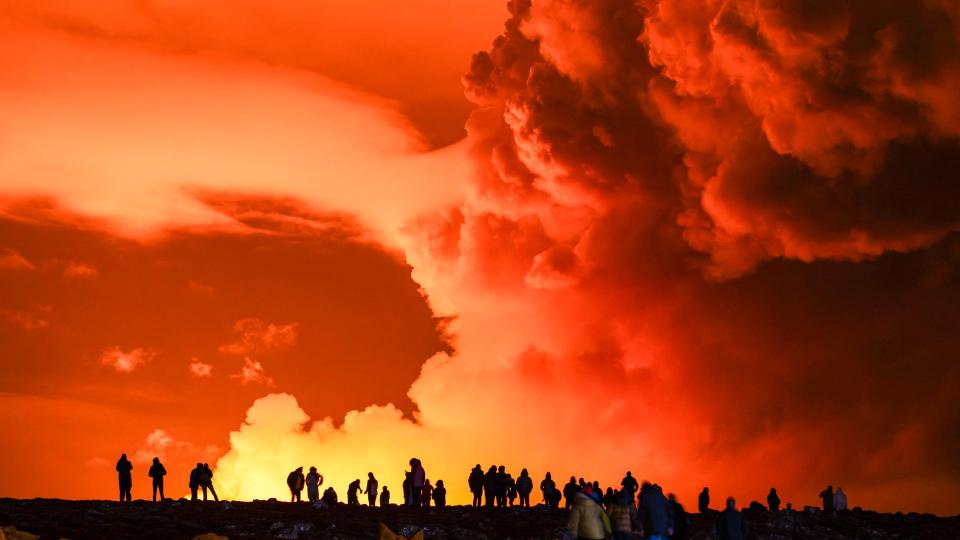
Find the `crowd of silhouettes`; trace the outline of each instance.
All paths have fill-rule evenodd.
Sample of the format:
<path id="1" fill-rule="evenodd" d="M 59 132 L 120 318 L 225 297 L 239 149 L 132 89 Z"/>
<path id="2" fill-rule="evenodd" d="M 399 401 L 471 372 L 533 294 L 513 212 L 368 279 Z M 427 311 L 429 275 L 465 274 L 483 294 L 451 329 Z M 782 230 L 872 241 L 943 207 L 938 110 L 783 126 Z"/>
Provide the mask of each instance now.
<path id="1" fill-rule="evenodd" d="M 570 536 L 585 540 L 599 540 L 610 536 L 615 540 L 634 538 L 639 531 L 648 540 L 684 540 L 688 538 L 688 514 L 674 494 L 665 495 L 663 489 L 655 483 L 639 482 L 628 470 L 617 488 L 609 487 L 603 490 L 599 482 L 571 476 L 561 490 L 548 471 L 539 486 L 544 507 L 559 510 L 561 502 L 569 512 L 567 529 Z M 503 465 L 491 465 L 486 471 L 478 464 L 468 473 L 467 484 L 472 495 L 472 506 L 529 508 L 534 483 L 527 469 L 523 469 L 515 480 Z M 446 488 L 442 479 L 432 484 L 420 460 L 411 457 L 403 482 L 403 505 L 446 507 Z M 712 511 L 709 487 L 704 487 L 697 498 L 699 514 L 715 517 L 715 535 L 720 540 L 743 540 L 747 533 L 747 525 L 733 497 L 728 498 L 722 511 Z M 302 467 L 298 467 L 286 476 L 292 503 L 301 502 L 301 493 L 305 487 L 310 503 L 338 504 L 337 492 L 330 485 L 319 495 L 325 478 L 313 466 L 305 476 Z M 390 506 L 391 494 L 387 486 L 381 488 L 373 472 L 368 472 L 365 488 L 357 478 L 347 486 L 347 505 L 360 506 L 360 494 L 366 494 L 368 506 Z M 196 501 L 201 490 L 205 501 L 210 493 L 215 501 L 219 499 L 213 485 L 213 472 L 207 463 L 197 463 L 188 476 L 192 500 Z M 116 464 L 121 502 L 131 501 L 133 463 L 123 453 Z M 824 513 L 847 511 L 847 497 L 842 488 L 827 487 L 819 495 Z M 167 471 L 156 456 L 148 472 L 153 488 L 153 500 L 164 500 L 164 481 Z M 754 501 L 750 508 L 779 513 L 782 500 L 774 487 L 768 493 L 766 507 Z M 786 511 L 793 511 L 788 502 Z"/>

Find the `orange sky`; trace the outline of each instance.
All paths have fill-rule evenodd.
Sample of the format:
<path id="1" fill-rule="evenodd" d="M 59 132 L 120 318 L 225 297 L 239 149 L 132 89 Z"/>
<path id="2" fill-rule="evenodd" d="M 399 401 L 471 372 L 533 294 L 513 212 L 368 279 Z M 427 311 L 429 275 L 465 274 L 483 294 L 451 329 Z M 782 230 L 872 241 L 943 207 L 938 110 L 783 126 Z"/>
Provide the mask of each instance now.
<path id="1" fill-rule="evenodd" d="M 222 496 L 283 499 L 287 471 L 315 464 L 339 491 L 371 469 L 396 493 L 406 460 L 419 455 L 432 479 L 444 478 L 454 502 L 466 501 L 465 475 L 476 462 L 618 483 L 624 469 L 659 482 L 689 504 L 704 483 L 717 495 L 760 500 L 772 484 L 794 505 L 812 504 L 826 483 L 844 486 L 852 504 L 884 510 L 960 511 L 960 373 L 955 360 L 960 341 L 960 193 L 951 173 L 959 168 L 960 13 L 952 3 L 933 0 L 905 14 L 902 2 L 842 3 L 824 10 L 785 0 L 518 1 L 511 2 L 415 0 L 399 11 L 388 2 L 72 2 L 0 1 L 0 429 L 11 435 L 0 455 L 0 496 L 114 497 L 113 463 L 122 451 L 134 458 L 134 497 L 147 497 L 146 463 L 157 454 L 168 464 L 170 493 L 184 492 L 188 467 L 199 459 L 213 464 Z"/>

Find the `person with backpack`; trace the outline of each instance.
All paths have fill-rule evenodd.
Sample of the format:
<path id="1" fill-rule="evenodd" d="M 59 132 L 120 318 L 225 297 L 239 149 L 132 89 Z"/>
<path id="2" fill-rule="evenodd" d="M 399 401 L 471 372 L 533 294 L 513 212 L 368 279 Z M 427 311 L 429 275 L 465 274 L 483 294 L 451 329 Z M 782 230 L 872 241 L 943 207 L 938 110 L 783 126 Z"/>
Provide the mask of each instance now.
<path id="1" fill-rule="evenodd" d="M 580 540 L 602 540 L 612 534 L 611 524 L 607 515 L 592 494 L 592 486 L 586 486 L 583 490 L 576 492 L 568 520 L 567 529 L 569 535 Z"/>

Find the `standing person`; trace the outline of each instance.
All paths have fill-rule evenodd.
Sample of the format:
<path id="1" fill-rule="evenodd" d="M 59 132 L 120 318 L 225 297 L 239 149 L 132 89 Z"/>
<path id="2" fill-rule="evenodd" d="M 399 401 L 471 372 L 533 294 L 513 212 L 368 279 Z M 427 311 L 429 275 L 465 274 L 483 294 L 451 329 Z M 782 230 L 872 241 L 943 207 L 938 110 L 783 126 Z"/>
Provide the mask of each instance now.
<path id="1" fill-rule="evenodd" d="M 422 502 L 421 500 L 422 490 L 426 481 L 426 474 L 424 469 L 420 460 L 416 458 L 411 458 L 410 462 L 411 468 L 411 506 L 421 506 Z"/>
<path id="2" fill-rule="evenodd" d="M 380 507 L 388 507 L 390 503 L 390 492 L 388 486 L 384 485 L 382 490 L 380 494 Z"/>
<path id="3" fill-rule="evenodd" d="M 472 506 L 477 507 L 482 506 L 482 498 L 484 486 L 484 473 L 479 463 L 471 471 L 468 480 L 469 488 L 473 496 Z"/>
<path id="4" fill-rule="evenodd" d="M 673 521 L 673 533 L 670 540 L 687 540 L 689 533 L 689 529 L 688 518 L 686 510 L 677 500 L 675 495 L 671 493 L 668 498 L 669 504 L 669 509 L 671 513 Z"/>
<path id="5" fill-rule="evenodd" d="M 637 511 L 633 501 L 633 497 L 626 488 L 615 495 L 607 511 L 611 526 L 613 536 L 613 540 L 630 540 L 633 536 L 633 532 L 637 518 Z"/>
<path id="6" fill-rule="evenodd" d="M 291 493 L 291 502 L 301 502 L 301 493 L 305 485 L 305 479 L 302 471 L 303 467 L 301 466 L 288 474 L 286 481 Z"/>
<path id="7" fill-rule="evenodd" d="M 720 513 L 716 526 L 716 531 L 718 540 L 745 540 L 747 532 L 747 527 L 742 515 L 736 508 L 736 500 L 732 497 L 728 497 L 726 504 L 726 509 Z"/>
<path id="8" fill-rule="evenodd" d="M 318 473 L 316 466 L 312 466 L 305 478 L 305 483 L 308 493 L 308 500 L 312 503 L 319 501 L 320 497 L 319 487 L 324 483 L 324 477 Z"/>
<path id="9" fill-rule="evenodd" d="M 191 491 L 191 500 L 194 501 L 198 500 L 198 490 L 202 484 L 203 464 L 198 462 L 194 469 L 192 469 L 189 477 L 189 487 Z"/>
<path id="10" fill-rule="evenodd" d="M 494 506 L 497 488 L 497 469 L 495 465 L 492 465 L 484 476 L 484 484 L 485 506 L 490 507 Z"/>
<path id="11" fill-rule="evenodd" d="M 820 493 L 819 496 L 822 500 L 823 512 L 832 512 L 834 509 L 834 494 L 833 490 L 832 485 L 828 485 L 827 488 Z"/>
<path id="12" fill-rule="evenodd" d="M 838 487 L 834 495 L 834 509 L 837 511 L 843 511 L 848 509 L 847 497 L 845 493 L 841 487 Z"/>
<path id="13" fill-rule="evenodd" d="M 438 508 L 442 508 L 446 506 L 446 490 L 442 479 L 437 481 L 436 486 L 433 493 L 433 499 L 435 503 Z"/>
<path id="14" fill-rule="evenodd" d="M 627 471 L 625 476 L 622 480 L 621 484 L 622 488 L 622 491 L 626 492 L 631 499 L 634 498 L 639 488 L 639 484 L 636 479 L 632 475 L 632 471 Z"/>
<path id="15" fill-rule="evenodd" d="M 412 473 L 406 470 L 404 480 L 402 486 L 404 502 L 404 506 L 409 506 L 411 503 L 411 483 Z"/>
<path id="16" fill-rule="evenodd" d="M 771 512 L 778 512 L 781 501 L 779 497 L 775 488 L 771 488 L 767 498 L 768 507 Z"/>
<path id="17" fill-rule="evenodd" d="M 710 496 L 708 487 L 704 487 L 699 495 L 698 500 L 698 513 L 704 514 L 710 511 L 709 507 L 710 503 Z"/>
<path id="18" fill-rule="evenodd" d="M 660 489 L 644 481 L 640 491 L 640 502 L 638 512 L 647 540 L 667 540 L 668 535 L 672 533 L 672 523 L 667 501 Z"/>
<path id="19" fill-rule="evenodd" d="M 363 492 L 367 494 L 368 500 L 368 505 L 372 507 L 376 505 L 377 495 L 379 483 L 372 472 L 368 472 L 368 479 L 366 483 L 366 490 Z"/>
<path id="20" fill-rule="evenodd" d="M 564 500 L 566 509 L 572 508 L 576 494 L 582 491 L 581 485 L 586 485 L 581 478 L 581 484 L 576 483 L 578 482 L 572 475 L 569 482 L 564 486 L 563 491 Z"/>
<path id="21" fill-rule="evenodd" d="M 497 507 L 502 508 L 506 506 L 507 484 L 507 475 L 505 471 L 505 466 L 501 465 L 498 469 L 495 478 L 495 498 Z"/>
<path id="22" fill-rule="evenodd" d="M 552 504 L 553 498 L 553 493 L 556 488 L 555 483 L 551 477 L 551 473 L 547 472 L 544 480 L 542 480 L 539 487 L 542 493 L 545 504 L 548 508 L 555 506 Z"/>
<path id="23" fill-rule="evenodd" d="M 162 502 L 165 498 L 164 493 L 164 477 L 167 473 L 165 468 L 161 463 L 158 457 L 154 457 L 153 462 L 149 470 L 148 474 L 152 479 L 152 495 L 153 501 L 157 501 L 157 495 L 159 490 L 160 499 Z"/>
<path id="24" fill-rule="evenodd" d="M 348 485 L 348 499 L 347 504 L 351 506 L 359 506 L 359 493 L 362 491 L 360 479 L 356 479 Z"/>
<path id="25" fill-rule="evenodd" d="M 510 507 L 514 506 L 517 495 L 516 483 L 511 474 L 507 474 L 507 493 L 506 493 L 509 505 Z"/>
<path id="26" fill-rule="evenodd" d="M 421 491 L 421 504 L 425 507 L 430 507 L 433 493 L 433 487 L 427 478 Z"/>
<path id="27" fill-rule="evenodd" d="M 526 468 L 524 468 L 516 481 L 516 490 L 519 497 L 519 506 L 529 508 L 529 497 L 533 487 L 532 480 Z"/>
<path id="28" fill-rule="evenodd" d="M 612 534 L 611 524 L 607 515 L 592 496 L 592 487 L 588 486 L 581 491 L 576 492 L 574 504 L 569 517 L 567 527 L 569 534 L 581 540 L 601 540 Z"/>
<path id="29" fill-rule="evenodd" d="M 128 501 L 126 502 L 132 501 L 131 489 L 132 491 L 132 476 L 131 472 L 133 467 L 132 463 L 128 460 L 126 454 L 123 453 L 116 464 L 115 470 L 116 470 L 118 474 L 119 492 L 120 502 Z"/>
<path id="30" fill-rule="evenodd" d="M 212 480 L 214 474 L 210 467 L 207 463 L 204 463 L 200 477 L 205 502 L 207 499 L 207 491 L 209 490 L 213 497 L 214 501 L 218 501 L 218 497 L 213 485 Z"/>

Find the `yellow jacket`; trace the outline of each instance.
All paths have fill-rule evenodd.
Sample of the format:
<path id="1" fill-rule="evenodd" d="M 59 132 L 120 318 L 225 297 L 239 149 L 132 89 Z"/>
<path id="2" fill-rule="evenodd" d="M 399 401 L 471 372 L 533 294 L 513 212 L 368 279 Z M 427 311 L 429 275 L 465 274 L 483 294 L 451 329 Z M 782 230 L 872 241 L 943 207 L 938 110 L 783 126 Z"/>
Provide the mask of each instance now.
<path id="1" fill-rule="evenodd" d="M 578 492 L 575 498 L 574 505 L 570 512 L 568 523 L 568 531 L 576 537 L 594 540 L 602 540 L 612 532 L 608 517 L 600 505 L 587 495 Z"/>

